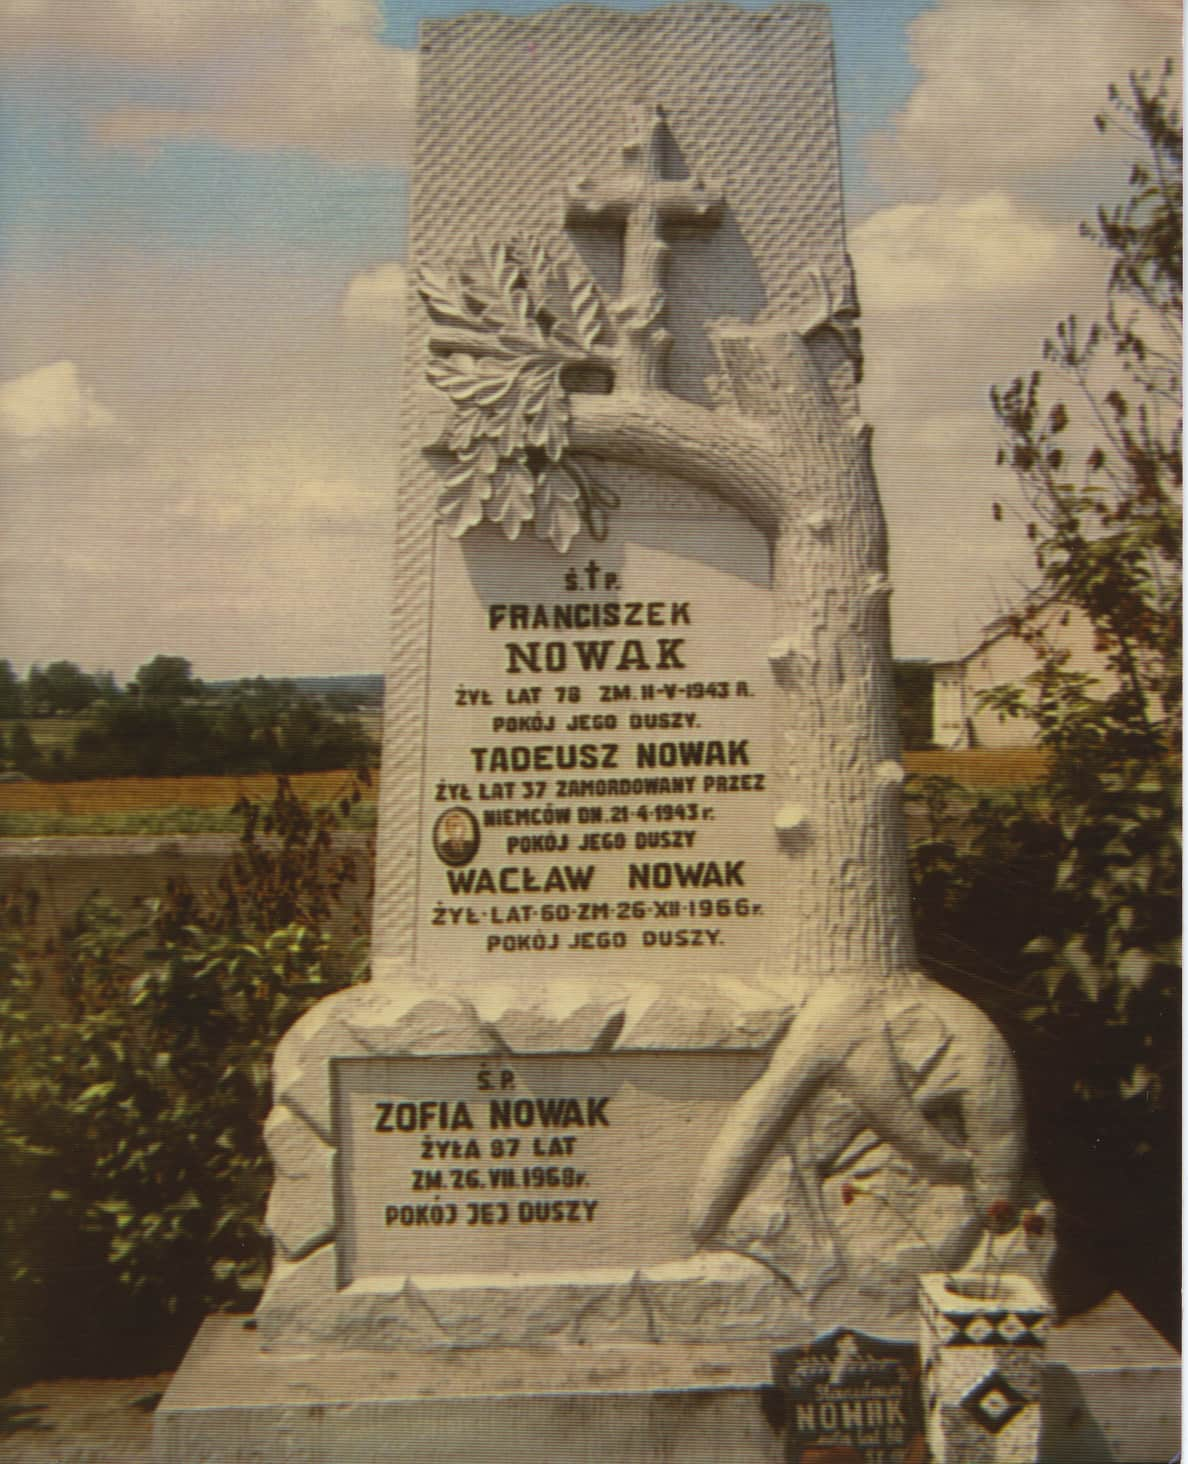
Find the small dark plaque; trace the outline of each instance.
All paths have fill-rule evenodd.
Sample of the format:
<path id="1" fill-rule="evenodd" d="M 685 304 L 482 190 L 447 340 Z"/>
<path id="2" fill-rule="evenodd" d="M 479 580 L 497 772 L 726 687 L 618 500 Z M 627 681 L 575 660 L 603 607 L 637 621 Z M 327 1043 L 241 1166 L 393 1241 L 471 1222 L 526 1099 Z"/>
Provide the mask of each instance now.
<path id="1" fill-rule="evenodd" d="M 899 1343 L 839 1326 L 807 1345 L 773 1353 L 773 1373 L 786 1429 L 786 1458 L 789 1464 L 924 1464 L 927 1456 L 924 1438 L 918 1349 L 912 1343 Z"/>

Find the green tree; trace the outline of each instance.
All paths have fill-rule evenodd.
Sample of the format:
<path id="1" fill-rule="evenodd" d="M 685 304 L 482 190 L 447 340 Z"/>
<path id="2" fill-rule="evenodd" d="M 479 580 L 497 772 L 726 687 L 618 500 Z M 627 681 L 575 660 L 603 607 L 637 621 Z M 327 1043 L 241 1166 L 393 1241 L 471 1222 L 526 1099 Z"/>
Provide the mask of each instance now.
<path id="1" fill-rule="evenodd" d="M 113 673 L 108 669 L 104 668 L 93 672 L 93 678 L 97 691 L 97 699 L 106 702 L 111 702 L 117 700 L 121 694 Z"/>
<path id="2" fill-rule="evenodd" d="M 39 665 L 35 664 L 28 669 L 25 686 L 25 702 L 28 715 L 35 716 L 46 714 L 48 710 L 48 691 L 45 679 L 45 673 Z"/>
<path id="3" fill-rule="evenodd" d="M 1016 1045 L 1029 1095 L 1033 1152 L 1062 1215 L 1057 1294 L 1069 1308 L 1093 1300 L 1095 1286 L 1124 1290 L 1173 1337 L 1179 1330 L 1179 1301 L 1167 1279 L 1179 1266 L 1180 944 L 1181 527 L 1182 127 L 1171 65 L 1160 78 L 1132 77 L 1128 90 L 1113 89 L 1099 130 L 1120 129 L 1137 144 L 1126 199 L 1084 227 L 1109 258 L 1104 318 L 1086 327 L 1069 318 L 1044 347 L 1045 368 L 991 393 L 1001 433 L 1000 461 L 1014 472 L 1028 507 L 1023 520 L 1040 575 L 1039 593 L 1015 616 L 1015 630 L 1036 652 L 1036 669 L 1023 683 L 995 688 L 986 698 L 1004 716 L 1030 716 L 1048 756 L 1047 776 L 1033 792 L 985 799 L 932 781 L 919 794 L 930 833 L 913 847 L 913 873 L 924 955 L 953 986 L 990 1008 Z M 1100 680 L 1074 670 L 1045 632 L 1053 600 L 1084 612 L 1107 670 Z"/>
<path id="4" fill-rule="evenodd" d="M 143 696 L 166 700 L 177 700 L 198 694 L 202 686 L 193 678 L 191 662 L 185 657 L 159 654 L 149 662 L 139 667 L 133 680 Z"/>
<path id="5" fill-rule="evenodd" d="M 42 763 L 41 755 L 27 726 L 22 722 L 15 725 L 12 731 L 9 744 L 9 758 L 13 766 L 19 771 L 33 776 L 41 771 Z"/>
<path id="6" fill-rule="evenodd" d="M 254 728 L 239 692 L 233 692 L 229 700 L 221 702 L 211 722 L 211 739 L 217 749 L 221 768 L 230 773 L 243 773 L 266 770 L 267 758 L 254 736 Z"/>
<path id="7" fill-rule="evenodd" d="M 51 714 L 60 712 L 70 714 L 78 713 L 95 701 L 99 694 L 95 681 L 73 662 L 59 659 L 43 669 L 34 666 L 29 673 L 30 692 L 33 700 Z"/>
<path id="8" fill-rule="evenodd" d="M 23 708 L 23 700 L 20 679 L 8 659 L 0 659 L 0 718 L 14 718 L 21 715 Z"/>
<path id="9" fill-rule="evenodd" d="M 1093 626 L 1095 647 L 1109 669 L 1102 682 L 1068 668 L 1067 657 L 1046 639 L 1042 612 L 1030 607 L 1017 616 L 1017 631 L 1037 652 L 1037 668 L 1024 685 L 995 689 L 988 700 L 1006 715 L 1032 716 L 1050 758 L 1047 792 L 1065 839 L 1056 892 L 1077 911 L 1075 924 L 1036 943 L 1048 999 L 1057 1000 L 1066 982 L 1079 986 L 1091 1000 L 1110 1001 L 1124 1017 L 1131 994 L 1179 969 L 1179 927 L 1165 903 L 1179 885 L 1179 748 L 1181 732 L 1182 536 L 1182 128 L 1169 66 L 1158 84 L 1132 76 L 1128 95 L 1112 90 L 1110 112 L 1096 119 L 1100 129 L 1120 128 L 1144 148 L 1131 169 L 1128 199 L 1084 229 L 1111 257 L 1105 318 L 1085 329 L 1071 317 L 1044 346 L 1044 358 L 1074 395 L 1049 401 L 1040 371 L 991 394 L 1003 436 L 999 459 L 1014 470 L 1029 508 L 1026 524 L 1046 597 L 1081 609 Z M 1159 1074 L 1135 1070 L 1129 1080 L 1158 1086 Z"/>
<path id="10" fill-rule="evenodd" d="M 155 698 L 142 701 L 132 697 L 123 697 L 113 702 L 100 704 L 90 724 L 80 729 L 74 739 L 72 755 L 66 776 L 80 778 L 147 776 L 163 776 L 178 772 L 178 751 L 179 735 L 175 710 L 167 701 Z"/>

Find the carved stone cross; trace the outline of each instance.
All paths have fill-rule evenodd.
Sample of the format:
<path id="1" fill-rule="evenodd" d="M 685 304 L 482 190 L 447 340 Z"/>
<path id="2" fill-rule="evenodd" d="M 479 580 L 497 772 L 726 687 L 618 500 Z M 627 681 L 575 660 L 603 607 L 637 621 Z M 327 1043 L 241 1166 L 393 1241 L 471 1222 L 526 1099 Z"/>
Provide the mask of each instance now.
<path id="1" fill-rule="evenodd" d="M 663 237 L 664 225 L 673 221 L 713 226 L 720 220 L 725 198 L 699 178 L 673 179 L 664 178 L 665 120 L 663 109 L 652 102 L 636 101 L 627 108 L 628 137 L 622 149 L 622 166 L 597 180 L 583 178 L 566 188 L 566 224 L 609 224 L 623 229 L 623 260 L 619 298 L 612 308 L 620 333 L 617 385 L 628 390 L 661 386 L 664 361 L 673 339 L 661 324 L 665 308 L 664 280 L 670 249 Z"/>

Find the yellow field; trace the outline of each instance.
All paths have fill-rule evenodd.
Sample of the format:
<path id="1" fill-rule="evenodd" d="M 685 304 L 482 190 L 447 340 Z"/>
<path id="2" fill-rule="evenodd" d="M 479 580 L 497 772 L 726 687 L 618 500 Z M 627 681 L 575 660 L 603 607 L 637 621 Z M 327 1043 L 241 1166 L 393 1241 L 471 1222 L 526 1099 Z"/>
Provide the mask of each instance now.
<path id="1" fill-rule="evenodd" d="M 235 777 L 201 776 L 178 778 L 135 778 L 56 783 L 39 782 L 0 784 L 0 813 L 53 813 L 72 817 L 178 808 L 229 809 L 241 794 L 267 799 L 275 787 L 275 776 L 269 773 Z M 907 752 L 904 760 L 909 771 L 919 775 L 942 774 L 976 787 L 1004 787 L 1033 781 L 1043 772 L 1044 756 L 1038 749 L 1014 749 L 1001 751 L 935 752 Z M 345 792 L 351 774 L 341 771 L 294 775 L 292 781 L 298 794 L 315 802 L 327 801 Z M 374 798 L 377 781 L 370 792 Z"/>
<path id="2" fill-rule="evenodd" d="M 274 774 L 256 774 L 234 777 L 209 776 L 113 779 L 77 782 L 0 784 L 0 813 L 54 813 L 77 816 L 173 808 L 229 809 L 242 794 L 267 799 L 277 786 Z M 349 786 L 350 774 L 344 770 L 294 775 L 290 780 L 300 796 L 321 803 L 342 794 Z"/>
<path id="3" fill-rule="evenodd" d="M 1009 787 L 1036 781 L 1044 772 L 1046 761 L 1045 753 L 1037 747 L 998 750 L 936 751 L 909 751 L 904 754 L 904 762 L 908 771 L 919 776 L 942 775 L 976 788 Z"/>

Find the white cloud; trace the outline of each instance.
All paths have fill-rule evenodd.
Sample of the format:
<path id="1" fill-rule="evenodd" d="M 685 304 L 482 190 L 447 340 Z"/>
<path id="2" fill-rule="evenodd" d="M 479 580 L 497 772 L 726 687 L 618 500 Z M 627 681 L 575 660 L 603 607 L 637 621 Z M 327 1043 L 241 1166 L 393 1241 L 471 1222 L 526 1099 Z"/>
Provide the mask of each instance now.
<path id="1" fill-rule="evenodd" d="M 1180 6 L 1158 0 L 941 0 L 909 24 L 909 49 L 921 78 L 890 131 L 873 139 L 870 150 L 873 168 L 887 189 L 916 196 L 937 189 L 967 188 L 982 191 L 1029 176 L 1046 175 L 1070 185 L 1066 172 L 1095 166 L 1084 152 L 1093 139 L 1092 117 L 1104 107 L 1109 83 L 1124 83 L 1129 69 L 1158 68 L 1165 55 L 1180 53 Z"/>
<path id="2" fill-rule="evenodd" d="M 316 44 L 291 48 L 286 54 L 269 57 L 254 77 L 237 82 L 224 95 L 182 110 L 129 106 L 104 115 L 95 129 L 100 141 L 111 146 L 149 147 L 172 140 L 204 136 L 244 149 L 287 147 L 303 148 L 331 162 L 390 166 L 408 161 L 411 145 L 415 60 L 413 54 L 362 37 L 346 35 L 324 48 Z"/>
<path id="3" fill-rule="evenodd" d="M 211 55 L 275 28 L 282 33 L 295 29 L 318 30 L 331 37 L 335 32 L 376 33 L 383 21 L 377 0 L 275 0 L 119 0 L 106 0 L 101 4 L 82 3 L 78 0 L 0 0 L 0 47 L 8 51 L 36 48 L 65 53 L 80 52 L 156 64 L 172 64 Z"/>
<path id="4" fill-rule="evenodd" d="M 1019 205 L 1007 192 L 999 190 L 971 197 L 949 194 L 929 203 L 907 203 L 885 209 L 864 220 L 851 235 L 851 249 L 857 269 L 864 309 L 872 311 L 934 307 L 988 293 L 1009 297 L 1029 293 L 1046 281 L 1055 284 L 1065 273 L 1072 255 L 1082 264 L 1093 251 L 1080 240 L 1074 226 L 1055 225 Z"/>
<path id="5" fill-rule="evenodd" d="M 227 466 L 209 458 L 186 478 L 191 485 L 176 504 L 177 512 L 196 529 L 216 532 L 249 531 L 285 538 L 291 533 L 328 534 L 370 531 L 389 509 L 388 496 L 378 482 L 365 483 L 346 477 L 302 477 L 310 447 L 306 443 L 296 456 L 270 449 L 267 444 L 239 444 L 232 469 L 234 481 L 226 482 Z"/>
<path id="6" fill-rule="evenodd" d="M 0 436 L 14 443 L 23 456 L 34 457 L 61 447 L 75 445 L 84 439 L 111 434 L 119 425 L 116 416 L 96 399 L 93 389 L 82 382 L 76 362 L 70 360 L 58 360 L 0 384 Z"/>
<path id="7" fill-rule="evenodd" d="M 365 484 L 343 477 L 304 479 L 296 485 L 294 496 L 295 510 L 325 528 L 365 526 L 369 528 L 389 507 L 389 497 L 375 484 Z"/>
<path id="8" fill-rule="evenodd" d="M 95 134 L 107 145 L 149 148 L 176 138 L 210 137 L 237 148 L 298 147 L 336 162 L 388 165 L 408 161 L 415 76 L 415 54 L 381 42 L 382 15 L 376 0 L 123 0 L 0 0 L 0 50 L 12 53 L 35 48 L 58 54 L 96 54 L 172 70 L 187 105 L 174 107 L 124 105 L 97 119 Z"/>
<path id="9" fill-rule="evenodd" d="M 188 655 L 203 676 L 381 668 L 385 661 L 396 431 L 391 332 L 348 329 L 336 314 L 331 280 L 291 273 L 270 285 L 274 271 L 232 259 L 194 269 L 143 259 L 76 272 L 64 270 L 7 290 L 1 304 L 7 355 L 19 361 L 46 357 L 48 341 L 65 363 L 87 361 L 82 378 L 57 368 L 58 395 L 73 406 L 45 407 L 54 394 L 0 391 L 0 422 L 11 431 L 104 425 L 113 414 L 86 392 L 89 371 L 137 427 L 137 442 L 117 459 L 78 438 L 83 451 L 12 455 L 0 480 L 0 612 L 8 655 L 22 665 L 65 657 L 127 675 L 158 651 Z"/>
<path id="10" fill-rule="evenodd" d="M 344 319 L 355 322 L 401 326 L 403 321 L 407 283 L 407 275 L 404 265 L 397 261 L 389 261 L 355 275 L 349 282 L 343 296 L 341 310 Z"/>
<path id="11" fill-rule="evenodd" d="M 873 168 L 890 201 L 851 230 L 867 364 L 862 406 L 875 428 L 875 460 L 890 532 L 897 654 L 950 656 L 991 617 L 1016 600 L 1036 574 L 1029 545 L 1012 516 L 997 524 L 990 510 L 995 500 L 1018 504 L 1013 477 L 994 463 L 999 439 L 988 392 L 1040 366 L 1041 344 L 1065 315 L 1096 318 L 1103 309 L 1107 261 L 1077 230 L 1078 221 L 1125 184 L 1130 145 L 1098 135 L 1092 117 L 1105 108 L 1110 83 L 1125 84 L 1129 70 L 1158 70 L 1165 55 L 1180 52 L 1179 6 L 1160 0 L 937 0 L 909 25 L 910 52 L 920 77 L 904 108 L 870 146 Z"/>
<path id="12" fill-rule="evenodd" d="M 948 195 L 928 205 L 898 205 L 873 216 L 855 230 L 851 242 L 860 299 L 867 367 L 862 393 L 864 411 L 875 427 L 875 460 L 890 531 L 897 654 L 945 656 L 1013 600 L 1034 573 L 1029 547 L 1014 523 L 996 524 L 989 507 L 994 500 L 1014 501 L 1015 485 L 1009 473 L 995 465 L 997 431 L 988 392 L 1039 365 L 1040 343 L 1070 311 L 1091 319 L 1102 307 L 1105 264 L 1097 250 L 1064 221 L 1048 222 L 1001 192 L 972 200 Z"/>

